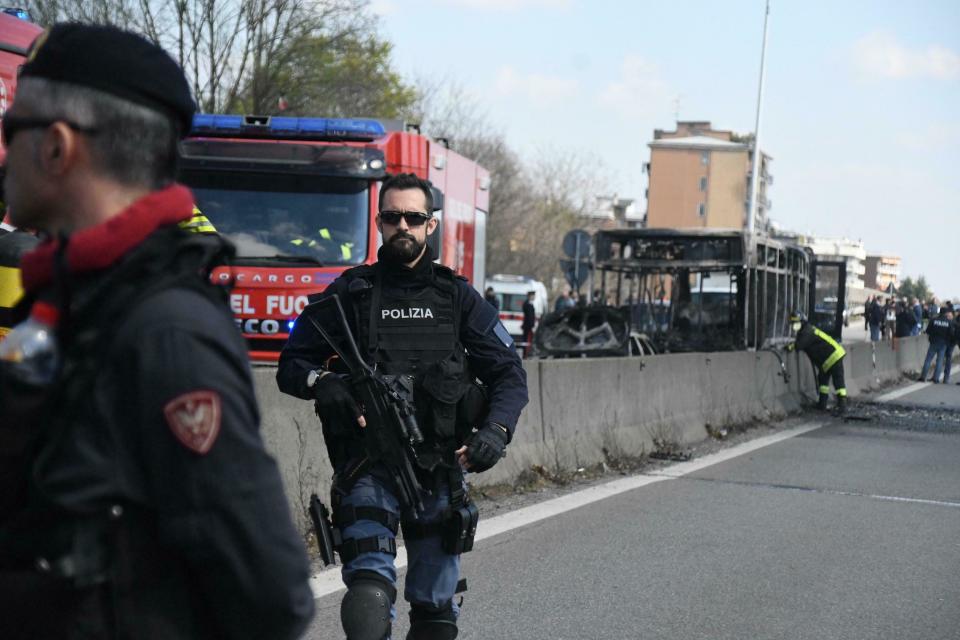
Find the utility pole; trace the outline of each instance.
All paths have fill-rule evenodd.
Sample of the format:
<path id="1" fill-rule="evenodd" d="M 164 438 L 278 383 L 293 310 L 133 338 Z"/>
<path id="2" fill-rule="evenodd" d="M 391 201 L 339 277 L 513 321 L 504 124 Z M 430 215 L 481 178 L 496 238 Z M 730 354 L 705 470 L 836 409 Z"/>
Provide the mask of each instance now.
<path id="1" fill-rule="evenodd" d="M 750 295 L 756 296 L 750 285 L 751 277 L 756 277 L 756 254 L 755 221 L 758 210 L 759 184 L 759 175 L 761 167 L 760 132 L 762 108 L 763 88 L 765 76 L 765 57 L 770 9 L 768 0 L 765 4 L 765 11 L 756 114 L 754 134 L 750 192 L 747 225 L 747 267 L 745 280 L 744 303 L 744 332 L 745 346 L 749 346 L 749 330 L 751 313 L 755 312 Z M 754 320 L 755 329 L 754 336 L 756 338 L 756 325 L 760 318 Z M 760 345 L 753 344 L 755 349 Z"/>
<path id="2" fill-rule="evenodd" d="M 765 75 L 765 55 L 767 44 L 767 38 L 769 15 L 769 0 L 767 0 L 766 4 L 760 65 L 760 72 L 754 133 L 754 146 L 752 163 L 750 207 L 747 227 L 751 237 L 755 231 L 755 221 L 758 208 L 759 184 L 759 175 L 761 168 L 760 134 L 762 110 L 763 90 Z"/>

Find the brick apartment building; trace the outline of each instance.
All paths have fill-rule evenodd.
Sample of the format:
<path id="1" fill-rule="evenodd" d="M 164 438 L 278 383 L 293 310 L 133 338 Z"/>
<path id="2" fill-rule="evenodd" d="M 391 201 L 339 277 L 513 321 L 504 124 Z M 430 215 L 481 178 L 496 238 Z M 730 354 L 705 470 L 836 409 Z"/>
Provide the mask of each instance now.
<path id="1" fill-rule="evenodd" d="M 752 136 L 738 136 L 731 131 L 713 130 L 710 121 L 680 121 L 674 131 L 654 130 L 654 141 L 648 144 L 651 150 L 650 161 L 646 167 L 649 179 L 646 225 L 651 228 L 745 228 L 749 206 L 753 145 Z M 765 229 L 770 202 L 767 198 L 767 188 L 773 181 L 769 172 L 770 156 L 762 153 L 756 229 Z"/>

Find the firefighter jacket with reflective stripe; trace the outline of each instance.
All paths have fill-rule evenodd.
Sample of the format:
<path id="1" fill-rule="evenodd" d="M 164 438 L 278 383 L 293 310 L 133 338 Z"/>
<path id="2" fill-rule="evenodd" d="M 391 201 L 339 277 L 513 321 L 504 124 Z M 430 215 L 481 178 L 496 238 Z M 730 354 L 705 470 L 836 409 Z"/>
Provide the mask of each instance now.
<path id="1" fill-rule="evenodd" d="M 13 310 L 23 294 L 19 265 L 21 256 L 37 245 L 40 241 L 32 234 L 16 231 L 5 230 L 0 230 L 0 340 L 6 334 L 13 325 Z"/>
<path id="2" fill-rule="evenodd" d="M 845 349 L 831 336 L 809 323 L 804 323 L 796 335 L 796 348 L 805 352 L 821 371 L 828 371 L 845 356 Z"/>
<path id="3" fill-rule="evenodd" d="M 206 216 L 202 213 L 198 207 L 194 206 L 192 210 L 192 214 L 190 218 L 179 223 L 179 227 L 184 230 L 197 233 L 217 233 L 216 229 Z"/>

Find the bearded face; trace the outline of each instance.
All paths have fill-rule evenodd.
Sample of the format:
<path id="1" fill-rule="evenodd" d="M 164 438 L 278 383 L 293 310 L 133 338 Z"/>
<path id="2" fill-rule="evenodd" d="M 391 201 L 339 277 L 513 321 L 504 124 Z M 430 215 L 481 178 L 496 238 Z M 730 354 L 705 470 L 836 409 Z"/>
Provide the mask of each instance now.
<path id="1" fill-rule="evenodd" d="M 425 238 L 421 241 L 409 232 L 398 230 L 383 246 L 382 257 L 387 260 L 404 264 L 409 263 L 416 259 L 424 249 L 425 243 Z"/>
<path id="2" fill-rule="evenodd" d="M 390 189 L 384 195 L 381 205 L 381 213 L 391 212 L 390 216 L 377 215 L 377 225 L 384 243 L 379 253 L 382 259 L 403 264 L 411 264 L 418 260 L 425 248 L 427 237 L 437 229 L 438 220 L 430 215 L 424 193 L 418 187 L 408 189 Z"/>

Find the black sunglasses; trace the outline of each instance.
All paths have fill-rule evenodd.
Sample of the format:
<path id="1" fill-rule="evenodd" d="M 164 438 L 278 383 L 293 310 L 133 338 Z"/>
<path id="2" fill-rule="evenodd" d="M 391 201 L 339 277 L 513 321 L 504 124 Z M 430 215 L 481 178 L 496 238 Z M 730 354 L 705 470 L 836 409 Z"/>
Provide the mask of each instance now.
<path id="1" fill-rule="evenodd" d="M 57 122 L 62 122 L 72 129 L 79 132 L 93 135 L 99 132 L 97 128 L 84 126 L 59 118 L 39 118 L 8 116 L 4 116 L 0 125 L 4 143 L 8 146 L 12 144 L 15 133 L 21 130 L 36 128 L 45 128 Z"/>
<path id="2" fill-rule="evenodd" d="M 405 212 L 386 210 L 388 211 L 381 211 L 379 215 L 382 222 L 393 226 L 399 224 L 402 217 L 405 220 L 408 226 L 413 227 L 423 226 L 431 217 L 424 212 Z"/>

